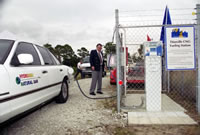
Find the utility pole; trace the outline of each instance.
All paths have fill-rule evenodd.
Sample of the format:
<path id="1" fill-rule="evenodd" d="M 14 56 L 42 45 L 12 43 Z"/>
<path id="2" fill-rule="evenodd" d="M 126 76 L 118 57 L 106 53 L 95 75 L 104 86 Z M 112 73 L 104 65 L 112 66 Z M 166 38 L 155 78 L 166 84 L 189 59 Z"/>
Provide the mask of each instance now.
<path id="1" fill-rule="evenodd" d="M 119 13 L 117 9 L 115 11 L 116 27 L 115 25 L 116 32 L 116 36 L 115 34 L 116 38 L 116 46 L 117 62 L 117 82 L 116 80 L 117 88 L 117 111 L 119 114 L 120 110 L 120 103 L 121 95 L 121 91 L 120 87 L 121 88 L 118 82 L 120 81 L 121 66 L 120 61 L 120 55 L 121 57 L 120 52 L 120 48 L 121 44 L 120 42 L 119 27 L 119 15 L 118 15 Z"/>

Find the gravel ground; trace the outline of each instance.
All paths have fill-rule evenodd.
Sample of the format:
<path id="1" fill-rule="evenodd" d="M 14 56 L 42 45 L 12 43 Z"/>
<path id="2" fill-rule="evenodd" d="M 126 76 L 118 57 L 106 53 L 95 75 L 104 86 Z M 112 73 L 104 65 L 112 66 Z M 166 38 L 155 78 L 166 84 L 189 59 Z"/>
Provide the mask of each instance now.
<path id="1" fill-rule="evenodd" d="M 127 116 L 123 114 L 124 115 L 113 113 L 112 109 L 106 109 L 103 105 L 102 100 L 94 100 L 88 99 L 81 94 L 75 82 L 74 83 L 70 90 L 70 95 L 67 103 L 63 104 L 56 104 L 54 101 L 36 111 L 21 119 L 15 122 L 0 130 L 0 134 L 7 135 L 58 135 L 83 134 L 81 135 L 88 134 L 92 134 L 101 135 L 112 134 L 109 130 L 108 126 L 119 127 L 124 127 L 127 123 Z M 110 96 L 111 93 L 116 93 L 113 91 L 114 87 L 109 84 L 109 77 L 103 77 L 103 88 L 104 95 L 97 95 L 94 97 Z M 89 93 L 89 89 L 91 81 L 91 77 L 86 79 L 79 80 L 80 85 L 87 95 Z M 122 115 L 124 117 L 118 117 Z"/>

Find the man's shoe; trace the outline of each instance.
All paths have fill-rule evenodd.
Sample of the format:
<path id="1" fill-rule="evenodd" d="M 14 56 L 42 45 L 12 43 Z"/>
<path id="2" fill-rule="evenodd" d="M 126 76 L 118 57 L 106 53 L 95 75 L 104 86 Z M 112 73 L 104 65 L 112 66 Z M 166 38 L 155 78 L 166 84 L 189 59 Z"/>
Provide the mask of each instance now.
<path id="1" fill-rule="evenodd" d="M 89 94 L 91 95 L 97 95 L 93 92 L 91 93 Z"/>
<path id="2" fill-rule="evenodd" d="M 99 91 L 101 92 L 96 92 L 99 94 L 103 94 L 103 92 Z"/>

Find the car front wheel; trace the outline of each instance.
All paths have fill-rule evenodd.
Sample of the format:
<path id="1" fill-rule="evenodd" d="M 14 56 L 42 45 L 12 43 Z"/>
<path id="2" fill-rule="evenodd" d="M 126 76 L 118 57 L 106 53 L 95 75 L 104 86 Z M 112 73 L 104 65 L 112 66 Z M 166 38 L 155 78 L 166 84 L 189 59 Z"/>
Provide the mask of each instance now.
<path id="1" fill-rule="evenodd" d="M 69 92 L 68 89 L 68 87 L 67 80 L 63 80 L 61 87 L 61 90 L 59 94 L 56 98 L 56 103 L 65 103 L 67 101 Z"/>

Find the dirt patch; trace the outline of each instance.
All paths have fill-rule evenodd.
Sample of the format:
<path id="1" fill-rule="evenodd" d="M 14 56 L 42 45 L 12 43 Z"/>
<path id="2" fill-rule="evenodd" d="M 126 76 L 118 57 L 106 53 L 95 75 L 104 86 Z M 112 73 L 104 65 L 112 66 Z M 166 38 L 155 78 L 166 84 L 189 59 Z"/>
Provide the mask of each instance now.
<path id="1" fill-rule="evenodd" d="M 149 126 L 141 125 L 140 126 L 136 125 L 135 126 L 127 127 L 111 127 L 113 126 L 107 127 L 111 132 L 110 133 L 110 134 L 117 135 L 199 135 L 200 133 L 200 127 L 198 126 L 183 126 L 165 125 L 153 125 Z"/>

